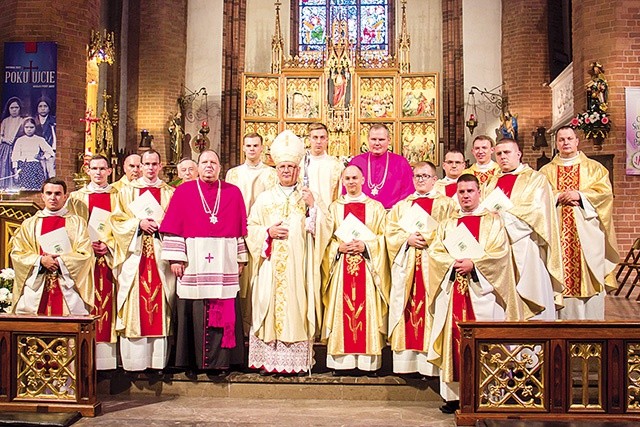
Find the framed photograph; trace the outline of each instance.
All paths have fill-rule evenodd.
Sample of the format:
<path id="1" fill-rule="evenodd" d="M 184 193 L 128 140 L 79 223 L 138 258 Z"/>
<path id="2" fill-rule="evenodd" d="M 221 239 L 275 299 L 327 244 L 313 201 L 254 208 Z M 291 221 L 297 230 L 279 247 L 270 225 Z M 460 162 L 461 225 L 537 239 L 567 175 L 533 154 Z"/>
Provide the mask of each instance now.
<path id="1" fill-rule="evenodd" d="M 285 120 L 298 119 L 302 120 L 317 119 L 321 119 L 321 82 L 320 77 L 285 77 L 285 91 L 286 101 Z"/>
<path id="2" fill-rule="evenodd" d="M 415 119 L 436 119 L 438 116 L 438 87 L 437 74 L 421 74 L 401 77 L 401 117 Z"/>
<path id="3" fill-rule="evenodd" d="M 369 151 L 368 144 L 368 136 L 369 130 L 373 124 L 385 124 L 389 132 L 390 140 L 389 151 L 393 152 L 398 153 L 397 147 L 394 141 L 396 137 L 395 124 L 392 122 L 363 122 L 359 124 L 358 141 L 357 146 L 352 148 L 351 152 L 354 156 L 359 154 L 364 153 Z"/>
<path id="4" fill-rule="evenodd" d="M 359 119 L 387 119 L 395 117 L 395 78 L 391 77 L 360 77 L 358 81 L 358 91 L 359 95 L 358 99 Z"/>
<path id="5" fill-rule="evenodd" d="M 262 154 L 262 160 L 265 164 L 272 165 L 274 164 L 270 156 L 270 147 L 274 139 L 276 138 L 280 131 L 278 122 L 263 122 L 245 121 L 243 128 L 243 135 L 254 132 L 260 134 L 263 138 L 263 142 L 264 148 Z M 244 159 L 244 153 L 242 157 Z"/>
<path id="6" fill-rule="evenodd" d="M 412 164 L 422 161 L 429 161 L 437 165 L 439 157 L 438 148 L 437 122 L 433 121 L 424 121 L 422 122 L 405 122 L 401 124 L 401 135 L 400 139 L 401 149 L 401 154 Z"/>
<path id="7" fill-rule="evenodd" d="M 243 113 L 245 118 L 257 120 L 272 119 L 277 120 L 279 109 L 279 76 L 275 75 L 249 75 L 245 74 L 243 84 Z"/>

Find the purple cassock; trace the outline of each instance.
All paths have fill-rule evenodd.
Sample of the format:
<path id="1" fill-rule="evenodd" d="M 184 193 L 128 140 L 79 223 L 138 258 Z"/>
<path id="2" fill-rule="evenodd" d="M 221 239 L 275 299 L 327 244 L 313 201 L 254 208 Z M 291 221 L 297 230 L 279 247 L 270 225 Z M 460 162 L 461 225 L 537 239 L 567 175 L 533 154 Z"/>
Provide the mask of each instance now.
<path id="1" fill-rule="evenodd" d="M 169 204 L 159 230 L 164 236 L 162 258 L 171 261 L 181 261 L 185 263 L 184 274 L 177 284 L 176 347 L 176 366 L 198 369 L 227 369 L 232 364 L 242 364 L 244 356 L 244 345 L 237 294 L 239 289 L 238 264 L 248 256 L 244 239 L 247 233 L 245 204 L 239 188 L 220 180 L 210 183 L 197 179 L 178 186 Z"/>
<path id="2" fill-rule="evenodd" d="M 383 204 L 384 208 L 388 210 L 399 201 L 402 200 L 414 192 L 413 177 L 413 171 L 408 161 L 403 156 L 386 151 L 387 153 L 377 156 L 370 153 L 364 153 L 354 157 L 351 161 L 349 165 L 357 165 L 362 171 L 364 176 L 365 182 L 362 189 L 365 194 L 373 199 L 378 201 Z"/>

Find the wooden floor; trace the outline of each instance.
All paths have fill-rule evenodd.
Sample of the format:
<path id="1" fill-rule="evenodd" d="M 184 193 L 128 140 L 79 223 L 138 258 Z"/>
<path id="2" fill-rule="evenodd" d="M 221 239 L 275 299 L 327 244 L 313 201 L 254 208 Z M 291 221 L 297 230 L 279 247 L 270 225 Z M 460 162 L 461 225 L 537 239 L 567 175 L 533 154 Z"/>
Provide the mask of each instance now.
<path id="1" fill-rule="evenodd" d="M 640 322 L 640 303 L 635 300 L 636 296 L 635 293 L 630 296 L 630 299 L 627 299 L 623 296 L 625 292 L 623 291 L 620 296 L 607 295 L 605 301 L 605 320 L 625 321 L 634 322 Z"/>

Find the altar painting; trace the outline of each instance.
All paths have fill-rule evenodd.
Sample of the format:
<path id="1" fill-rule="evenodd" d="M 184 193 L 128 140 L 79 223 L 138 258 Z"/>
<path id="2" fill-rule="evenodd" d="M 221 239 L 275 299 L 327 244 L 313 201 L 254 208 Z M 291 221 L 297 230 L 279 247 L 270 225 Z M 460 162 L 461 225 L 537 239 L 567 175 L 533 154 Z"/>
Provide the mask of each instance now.
<path id="1" fill-rule="evenodd" d="M 411 165 L 421 161 L 429 161 L 438 165 L 438 150 L 436 122 L 419 122 L 417 123 L 402 123 L 401 137 L 402 155 L 408 160 Z"/>

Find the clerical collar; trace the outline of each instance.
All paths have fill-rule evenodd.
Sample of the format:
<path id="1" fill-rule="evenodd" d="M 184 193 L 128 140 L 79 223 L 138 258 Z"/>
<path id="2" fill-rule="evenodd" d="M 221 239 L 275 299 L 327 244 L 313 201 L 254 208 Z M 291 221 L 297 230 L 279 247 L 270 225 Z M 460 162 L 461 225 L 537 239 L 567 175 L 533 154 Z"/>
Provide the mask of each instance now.
<path id="1" fill-rule="evenodd" d="M 150 186 L 155 187 L 159 186 L 162 181 L 158 178 L 156 176 L 156 178 L 153 182 L 149 181 L 146 177 L 142 177 L 138 179 L 138 181 L 139 183 L 145 186 Z"/>
<path id="2" fill-rule="evenodd" d="M 424 194 L 420 194 L 418 191 L 414 192 L 414 196 L 415 196 L 418 198 L 431 197 L 434 193 L 433 188 L 432 190 Z"/>
<path id="3" fill-rule="evenodd" d="M 460 208 L 460 212 L 461 216 L 467 216 L 478 215 L 482 213 L 485 209 L 485 207 L 480 204 L 477 208 L 470 212 L 466 212 L 461 209 Z"/>
<path id="4" fill-rule="evenodd" d="M 452 178 L 445 176 L 445 177 L 441 179 L 447 184 L 455 183 L 457 182 L 457 178 Z"/>
<path id="5" fill-rule="evenodd" d="M 558 156 L 560 162 L 564 164 L 564 165 L 568 165 L 572 164 L 579 158 L 580 152 L 577 152 L 575 155 L 569 158 L 565 158 Z"/>
<path id="6" fill-rule="evenodd" d="M 289 196 L 294 192 L 297 186 L 297 184 L 296 184 L 292 186 L 283 186 L 282 184 L 278 184 L 278 185 L 283 193 L 288 197 Z"/>
<path id="7" fill-rule="evenodd" d="M 259 161 L 256 165 L 252 165 L 246 161 L 245 162 L 245 166 L 246 166 L 250 169 L 258 169 L 262 167 L 263 165 L 262 161 Z"/>
<path id="8" fill-rule="evenodd" d="M 42 216 L 48 217 L 53 216 L 60 216 L 60 217 L 65 215 L 68 213 L 68 209 L 66 207 L 62 207 L 62 208 L 56 211 L 52 211 L 46 208 L 42 209 Z"/>
<path id="9" fill-rule="evenodd" d="M 526 166 L 522 163 L 521 162 L 518 166 L 518 167 L 511 171 L 506 172 L 502 172 L 503 175 L 512 174 L 516 174 L 522 171 L 525 167 Z"/>
<path id="10" fill-rule="evenodd" d="M 326 152 L 320 155 L 316 155 L 310 154 L 309 156 L 310 160 L 317 161 L 317 160 L 321 160 L 327 157 L 328 155 Z"/>
<path id="11" fill-rule="evenodd" d="M 345 201 L 349 202 L 363 202 L 365 201 L 367 196 L 363 193 L 359 194 L 361 195 L 356 196 L 352 196 L 348 194 L 345 194 L 344 197 Z"/>
<path id="12" fill-rule="evenodd" d="M 110 188 L 111 190 L 111 185 L 107 183 L 105 186 L 100 187 L 96 184 L 94 182 L 90 182 L 87 186 L 87 189 L 95 193 L 104 193 L 109 192 Z"/>
<path id="13" fill-rule="evenodd" d="M 483 165 L 476 163 L 476 167 L 479 171 L 484 172 L 485 172 L 494 167 L 495 162 L 492 160 L 490 160 L 487 164 Z"/>

